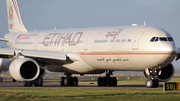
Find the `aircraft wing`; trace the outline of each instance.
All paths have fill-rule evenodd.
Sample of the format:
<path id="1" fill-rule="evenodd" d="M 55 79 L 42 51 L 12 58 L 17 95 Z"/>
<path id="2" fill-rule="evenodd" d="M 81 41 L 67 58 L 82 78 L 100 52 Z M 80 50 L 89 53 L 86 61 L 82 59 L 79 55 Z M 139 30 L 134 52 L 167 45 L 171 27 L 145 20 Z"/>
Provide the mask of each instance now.
<path id="1" fill-rule="evenodd" d="M 177 50 L 176 61 L 179 59 L 180 59 L 180 47 L 178 47 Z"/>
<path id="2" fill-rule="evenodd" d="M 26 57 L 31 58 L 35 60 L 41 65 L 45 64 L 54 65 L 52 64 L 60 65 L 72 63 L 75 61 L 79 61 L 80 59 L 75 52 L 58 51 L 48 51 L 34 50 L 30 50 L 16 49 L 4 48 L 0 48 L 0 58 L 7 58 L 17 56 L 17 55 Z"/>

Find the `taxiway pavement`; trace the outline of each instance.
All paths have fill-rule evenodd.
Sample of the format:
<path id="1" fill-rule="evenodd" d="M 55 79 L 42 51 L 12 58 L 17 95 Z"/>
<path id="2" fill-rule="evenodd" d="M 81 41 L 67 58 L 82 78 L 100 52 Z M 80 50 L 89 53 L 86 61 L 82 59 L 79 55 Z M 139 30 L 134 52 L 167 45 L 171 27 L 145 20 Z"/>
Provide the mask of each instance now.
<path id="1" fill-rule="evenodd" d="M 29 87 L 25 87 L 23 86 L 23 82 L 17 82 L 3 81 L 5 82 L 0 82 L 0 88 L 118 88 L 116 89 L 123 88 L 133 88 L 144 89 L 148 88 L 144 85 L 118 85 L 115 87 L 107 87 L 109 86 L 105 87 L 99 87 L 95 84 L 85 84 L 87 85 L 83 84 L 79 84 L 77 87 L 71 86 L 65 87 L 67 86 L 60 86 L 60 84 L 58 83 L 52 83 L 44 82 L 42 87 L 37 87 L 39 86 L 35 87 L 36 86 Z M 157 88 L 153 88 L 156 89 L 162 89 L 163 87 L 163 85 L 159 85 L 159 87 Z"/>

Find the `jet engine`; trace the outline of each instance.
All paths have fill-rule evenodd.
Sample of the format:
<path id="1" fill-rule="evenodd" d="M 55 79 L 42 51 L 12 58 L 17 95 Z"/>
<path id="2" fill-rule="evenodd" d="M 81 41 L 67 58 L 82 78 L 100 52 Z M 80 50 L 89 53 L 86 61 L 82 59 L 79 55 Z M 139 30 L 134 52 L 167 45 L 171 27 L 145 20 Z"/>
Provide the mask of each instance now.
<path id="1" fill-rule="evenodd" d="M 9 70 L 9 66 L 11 62 L 10 61 L 9 59 L 1 58 L 0 59 L 0 72 L 4 72 Z"/>
<path id="2" fill-rule="evenodd" d="M 161 69 L 158 70 L 157 80 L 159 80 L 161 82 L 169 81 L 174 75 L 174 67 L 170 62 L 170 64 L 166 66 Z"/>
<path id="3" fill-rule="evenodd" d="M 174 75 L 174 67 L 171 63 L 166 66 L 162 68 L 158 69 L 149 69 L 146 71 L 145 69 L 144 73 L 147 78 L 148 78 L 148 75 L 152 77 L 152 76 L 156 77 L 153 79 L 159 80 L 157 81 L 162 82 L 169 81 Z M 153 72 L 155 73 L 157 74 L 153 74 Z"/>
<path id="4" fill-rule="evenodd" d="M 10 65 L 9 70 L 10 73 L 13 78 L 18 81 L 32 81 L 34 80 L 39 76 L 40 70 L 38 63 L 34 60 L 29 58 L 18 58 L 13 61 L 12 62 Z"/>

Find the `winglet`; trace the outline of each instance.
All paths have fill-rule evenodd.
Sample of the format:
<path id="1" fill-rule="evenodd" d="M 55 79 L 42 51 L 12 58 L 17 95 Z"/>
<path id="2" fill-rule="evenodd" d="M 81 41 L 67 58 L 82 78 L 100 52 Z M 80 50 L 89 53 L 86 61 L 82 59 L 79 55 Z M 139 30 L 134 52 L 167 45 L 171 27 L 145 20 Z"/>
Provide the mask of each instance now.
<path id="1" fill-rule="evenodd" d="M 9 31 L 12 32 L 22 32 L 27 31 L 27 30 L 24 25 L 22 21 L 18 6 L 17 1 L 15 0 L 6 0 L 7 4 L 7 8 L 8 20 Z"/>

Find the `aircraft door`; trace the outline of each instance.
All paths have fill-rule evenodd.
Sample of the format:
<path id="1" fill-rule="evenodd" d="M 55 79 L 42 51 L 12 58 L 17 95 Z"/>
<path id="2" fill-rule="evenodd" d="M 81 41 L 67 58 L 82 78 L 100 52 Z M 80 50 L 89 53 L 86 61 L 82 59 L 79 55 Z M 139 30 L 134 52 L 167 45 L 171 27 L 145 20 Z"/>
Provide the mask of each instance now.
<path id="1" fill-rule="evenodd" d="M 145 32 L 141 31 L 137 33 L 133 41 L 132 50 L 138 50 L 138 46 L 142 35 L 143 35 L 143 33 Z"/>
<path id="2" fill-rule="evenodd" d="M 88 45 L 91 38 L 92 34 L 89 34 L 84 42 L 85 42 L 84 45 L 84 50 L 88 50 Z"/>

